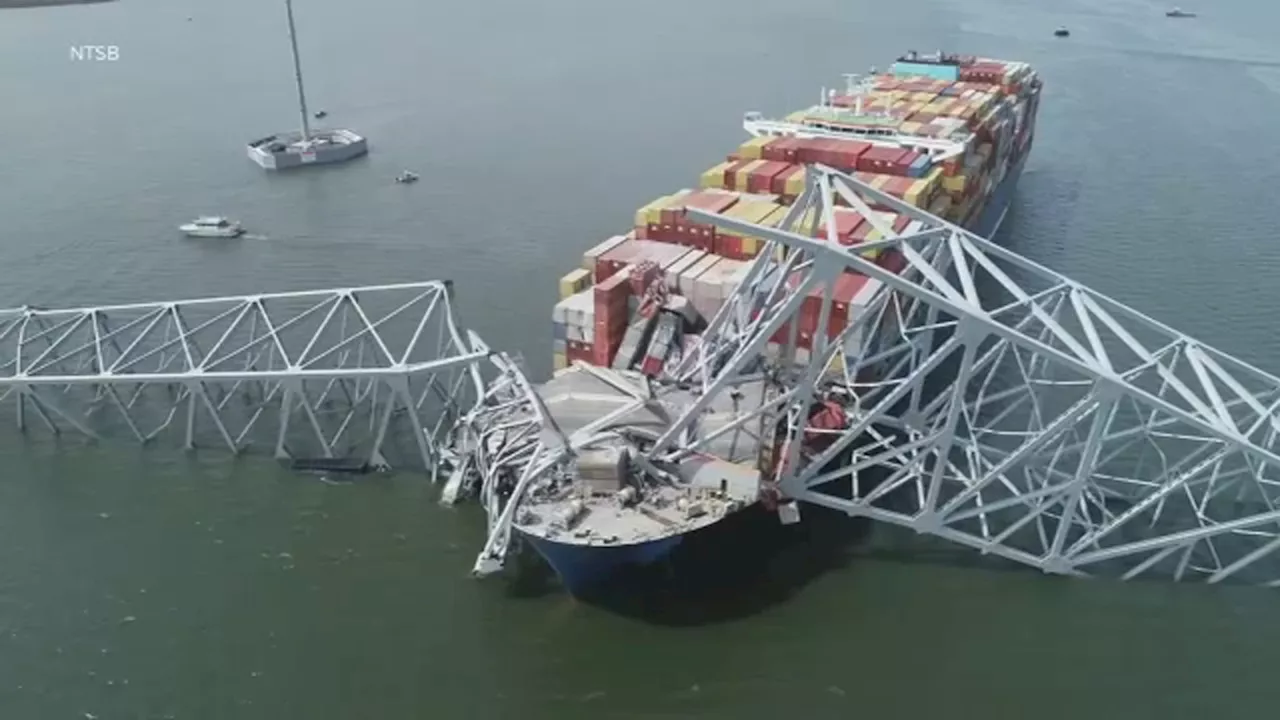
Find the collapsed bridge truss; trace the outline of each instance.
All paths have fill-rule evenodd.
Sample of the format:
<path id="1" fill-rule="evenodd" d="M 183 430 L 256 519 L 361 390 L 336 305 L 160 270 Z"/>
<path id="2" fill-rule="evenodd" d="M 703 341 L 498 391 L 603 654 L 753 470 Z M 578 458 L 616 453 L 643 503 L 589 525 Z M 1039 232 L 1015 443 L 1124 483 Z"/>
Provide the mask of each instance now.
<path id="1" fill-rule="evenodd" d="M 710 399 L 758 375 L 772 337 L 786 337 L 782 352 L 802 359 L 758 415 L 785 418 L 785 441 L 833 431 L 809 426 L 805 409 L 819 395 L 853 396 L 848 426 L 822 451 L 808 454 L 799 442 L 787 442 L 774 482 L 783 496 L 900 526 L 1053 573 L 1280 584 L 1280 441 L 1280 379 L 1203 344 L 1110 298 L 827 167 L 809 169 L 807 189 L 778 229 L 690 209 L 690 216 L 729 231 L 770 241 L 748 278 L 720 311 L 698 347 L 667 379 L 701 387 L 704 399 L 682 416 L 658 442 L 652 456 L 670 458 L 698 450 L 697 419 Z M 845 269 L 864 274 L 881 286 L 832 341 L 816 332 L 809 363 L 796 347 L 801 306 L 811 290 L 823 297 L 818 329 L 829 326 L 832 281 Z M 796 227 L 808 210 L 836 236 L 833 207 L 849 206 L 874 219 L 869 206 L 892 209 L 915 220 L 901 235 L 877 219 L 882 240 L 852 248 L 812 239 L 811 228 Z M 906 269 L 894 273 L 862 254 L 878 250 L 896 253 Z"/>
<path id="2" fill-rule="evenodd" d="M 90 439 L 122 434 L 143 442 L 174 436 L 186 447 L 222 447 L 236 454 L 254 446 L 268 449 L 279 457 L 348 457 L 386 468 L 394 457 L 398 463 L 435 469 L 444 446 L 443 437 L 462 410 L 469 409 L 482 385 L 478 367 L 489 351 L 476 336 L 459 331 L 452 313 L 450 284 L 435 282 L 66 309 L 23 308 L 0 311 L 0 408 L 9 407 L 21 431 L 50 430 L 54 435 L 76 434 Z"/>

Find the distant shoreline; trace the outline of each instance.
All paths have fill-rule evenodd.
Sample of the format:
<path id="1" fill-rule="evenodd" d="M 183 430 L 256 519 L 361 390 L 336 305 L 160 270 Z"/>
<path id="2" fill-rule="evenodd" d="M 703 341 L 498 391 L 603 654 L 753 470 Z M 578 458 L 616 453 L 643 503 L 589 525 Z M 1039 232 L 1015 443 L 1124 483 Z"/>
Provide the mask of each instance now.
<path id="1" fill-rule="evenodd" d="M 109 2 L 113 2 L 116 0 L 0 0 L 0 9 L 55 6 L 87 4 L 96 4 Z"/>

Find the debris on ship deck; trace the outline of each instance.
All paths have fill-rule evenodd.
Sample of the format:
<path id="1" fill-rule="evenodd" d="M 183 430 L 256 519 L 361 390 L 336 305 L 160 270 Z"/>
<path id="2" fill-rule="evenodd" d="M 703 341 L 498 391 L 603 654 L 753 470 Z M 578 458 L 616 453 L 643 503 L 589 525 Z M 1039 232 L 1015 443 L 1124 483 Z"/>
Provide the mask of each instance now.
<path id="1" fill-rule="evenodd" d="M 732 426 L 761 405 L 766 389 L 763 381 L 745 384 L 712 403 L 701 424 L 702 446 L 671 461 L 646 458 L 646 452 L 696 400 L 694 393 L 676 386 L 655 384 L 644 373 L 574 364 L 539 386 L 531 386 L 510 360 L 497 361 L 507 371 L 492 385 L 485 401 L 455 428 L 454 447 L 461 450 L 445 488 L 444 501 L 449 504 L 464 496 L 477 495 L 490 516 L 490 537 L 474 571 L 481 576 L 500 571 L 514 532 L 527 539 L 583 548 L 631 548 L 635 553 L 619 553 L 616 562 L 643 561 L 647 543 L 678 537 L 710 525 L 758 499 L 759 473 L 755 465 L 761 449 L 758 428 Z"/>

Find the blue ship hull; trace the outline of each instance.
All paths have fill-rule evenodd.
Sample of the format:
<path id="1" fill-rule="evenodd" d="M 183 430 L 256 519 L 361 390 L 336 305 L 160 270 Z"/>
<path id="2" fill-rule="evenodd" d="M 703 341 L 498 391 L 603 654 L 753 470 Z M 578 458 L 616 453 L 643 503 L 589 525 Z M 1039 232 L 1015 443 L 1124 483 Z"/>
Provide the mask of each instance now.
<path id="1" fill-rule="evenodd" d="M 670 555 L 682 541 L 683 536 L 679 535 L 632 545 L 618 546 L 586 546 L 559 542 L 522 533 L 522 535 L 555 572 L 568 592 L 575 596 L 586 595 L 624 566 L 648 565 L 659 561 Z"/>
<path id="2" fill-rule="evenodd" d="M 991 240 L 998 231 L 1007 213 L 1030 151 L 1031 146 L 1029 142 L 1017 160 L 1009 168 L 1003 180 L 998 184 L 981 212 L 967 227 L 970 231 L 987 239 Z"/>

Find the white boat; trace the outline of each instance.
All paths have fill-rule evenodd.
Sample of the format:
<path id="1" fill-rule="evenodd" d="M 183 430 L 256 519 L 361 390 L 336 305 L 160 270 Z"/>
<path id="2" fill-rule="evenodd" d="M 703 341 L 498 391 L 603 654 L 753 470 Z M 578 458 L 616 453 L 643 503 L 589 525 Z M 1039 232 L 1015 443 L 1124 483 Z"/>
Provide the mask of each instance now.
<path id="1" fill-rule="evenodd" d="M 368 142 L 365 137 L 351 130 L 342 128 L 320 129 L 311 127 L 298 48 L 291 0 L 285 0 L 291 51 L 293 60 L 300 118 L 300 129 L 278 133 L 251 141 L 246 148 L 250 159 L 266 170 L 285 170 L 310 165 L 323 165 L 341 163 L 368 154 Z M 321 110 L 314 114 L 317 119 L 325 117 L 327 113 Z"/>
<path id="2" fill-rule="evenodd" d="M 180 230 L 189 237 L 218 238 L 234 238 L 245 232 L 239 223 L 223 217 L 213 216 L 204 216 L 196 219 L 189 223 L 179 226 Z"/>
<path id="3" fill-rule="evenodd" d="M 396 177 L 396 182 L 399 183 L 406 184 L 415 182 L 420 178 L 417 174 L 405 169 L 401 174 Z"/>

